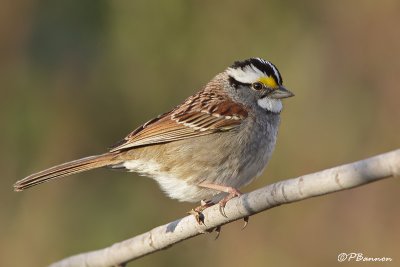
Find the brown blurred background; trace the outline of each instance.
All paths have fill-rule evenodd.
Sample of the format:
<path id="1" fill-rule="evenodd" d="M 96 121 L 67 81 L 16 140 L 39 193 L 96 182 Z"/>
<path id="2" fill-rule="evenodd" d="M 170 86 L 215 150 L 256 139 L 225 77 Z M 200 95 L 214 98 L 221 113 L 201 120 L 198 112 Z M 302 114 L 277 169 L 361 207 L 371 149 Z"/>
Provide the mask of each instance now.
<path id="1" fill-rule="evenodd" d="M 3 2 L 0 11 L 0 104 L 1 138 L 0 167 L 2 173 L 0 183 L 0 266 L 42 266 L 70 255 L 107 246 L 183 216 L 194 205 L 167 199 L 153 180 L 127 173 L 99 170 L 79 175 L 54 183 L 49 183 L 21 193 L 12 192 L 12 183 L 27 175 L 58 163 L 101 152 L 142 123 L 174 106 L 197 90 L 216 74 L 236 60 L 257 56 L 270 60 L 280 68 L 285 84 L 297 96 L 286 100 L 276 151 L 264 175 L 243 191 L 248 191 L 282 179 L 294 177 L 399 148 L 400 114 L 400 15 L 400 2 L 395 0 L 371 1 L 260 1 L 133 1 L 77 0 L 45 1 L 24 0 Z M 276 208 L 253 217 L 245 230 L 241 231 L 242 221 L 225 226 L 218 241 L 214 241 L 214 235 L 204 235 L 137 261 L 128 266 L 321 266 L 355 265 L 336 262 L 339 252 L 360 252 L 372 257 L 393 257 L 392 267 L 400 260 L 400 213 L 398 207 L 400 191 L 398 179 L 390 179 L 359 188 Z"/>

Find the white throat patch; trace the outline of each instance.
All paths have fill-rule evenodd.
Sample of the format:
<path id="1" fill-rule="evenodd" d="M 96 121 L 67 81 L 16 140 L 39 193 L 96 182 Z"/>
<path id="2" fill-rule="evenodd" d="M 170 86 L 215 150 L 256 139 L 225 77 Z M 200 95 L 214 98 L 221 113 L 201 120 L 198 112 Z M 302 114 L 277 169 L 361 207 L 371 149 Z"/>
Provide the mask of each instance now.
<path id="1" fill-rule="evenodd" d="M 280 113 L 282 110 L 283 106 L 281 100 L 277 99 L 271 99 L 267 97 L 266 97 L 259 99 L 257 102 L 260 107 L 271 112 L 276 113 Z"/>

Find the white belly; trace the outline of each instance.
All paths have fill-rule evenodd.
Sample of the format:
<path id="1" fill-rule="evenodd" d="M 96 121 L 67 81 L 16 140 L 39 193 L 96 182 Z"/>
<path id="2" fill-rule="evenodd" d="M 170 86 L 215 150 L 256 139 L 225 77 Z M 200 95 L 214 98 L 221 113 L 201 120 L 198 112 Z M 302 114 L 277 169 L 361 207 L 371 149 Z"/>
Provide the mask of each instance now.
<path id="1" fill-rule="evenodd" d="M 176 178 L 165 172 L 161 171 L 160 165 L 154 161 L 131 160 L 123 163 L 123 166 L 130 171 L 137 172 L 142 175 L 145 175 L 150 177 L 157 181 L 163 191 L 171 198 L 176 199 L 180 201 L 193 202 L 198 202 L 204 199 L 206 199 L 218 193 L 218 191 L 202 188 L 193 184 L 191 184 L 184 180 Z"/>

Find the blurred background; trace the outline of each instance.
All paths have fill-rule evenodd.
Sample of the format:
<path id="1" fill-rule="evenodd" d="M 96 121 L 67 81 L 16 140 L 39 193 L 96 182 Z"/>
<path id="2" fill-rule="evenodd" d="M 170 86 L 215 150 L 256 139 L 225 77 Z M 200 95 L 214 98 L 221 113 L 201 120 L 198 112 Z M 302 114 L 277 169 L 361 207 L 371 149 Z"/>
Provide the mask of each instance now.
<path id="1" fill-rule="evenodd" d="M 73 254 L 101 248 L 136 235 L 186 215 L 193 205 L 168 199 L 151 179 L 128 173 L 98 170 L 40 186 L 21 193 L 12 192 L 12 184 L 27 175 L 62 162 L 102 152 L 142 123 L 171 108 L 199 89 L 215 75 L 236 60 L 256 56 L 270 60 L 277 65 L 283 76 L 285 86 L 297 95 L 286 100 L 276 151 L 265 174 L 242 191 L 249 191 L 273 182 L 313 172 L 399 148 L 400 114 L 400 30 L 400 2 L 395 0 L 373 1 L 320 1 L 316 0 L 296 1 L 177 1 L 68 0 L 52 1 L 21 0 L 3 2 L 0 11 L 0 103 L 1 138 L 0 165 L 2 173 L 0 183 L 0 266 L 43 266 Z M 241 231 L 242 221 L 225 226 L 219 239 L 214 241 L 215 234 L 208 234 L 186 241 L 167 250 L 137 260 L 128 266 L 335 266 L 339 252 L 359 252 L 371 257 L 391 257 L 398 262 L 400 237 L 399 179 L 389 179 L 358 188 L 279 207 L 253 217 L 245 230 Z"/>

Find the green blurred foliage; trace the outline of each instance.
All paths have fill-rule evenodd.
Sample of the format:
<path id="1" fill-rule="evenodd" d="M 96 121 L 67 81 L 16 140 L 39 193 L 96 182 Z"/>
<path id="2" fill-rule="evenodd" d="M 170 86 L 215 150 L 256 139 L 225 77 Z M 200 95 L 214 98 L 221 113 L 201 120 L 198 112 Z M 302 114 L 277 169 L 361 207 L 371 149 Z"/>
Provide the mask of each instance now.
<path id="1" fill-rule="evenodd" d="M 13 193 L 11 186 L 15 181 L 31 173 L 61 162 L 101 152 L 145 121 L 171 108 L 200 88 L 211 78 L 235 60 L 255 56 L 269 59 L 279 67 L 287 87 L 295 93 L 296 97 L 286 100 L 276 152 L 264 175 L 243 191 L 250 190 L 278 180 L 297 176 L 398 148 L 400 124 L 400 75 L 400 30 L 400 2 L 395 0 L 367 1 L 272 1 L 252 0 L 239 2 L 229 1 L 71 1 L 44 1 L 25 0 L 3 2 L 0 11 L 0 102 L 1 139 L 0 166 L 2 171 L 0 200 L 0 266 L 42 266 L 69 255 L 103 247 L 143 232 L 182 216 L 193 206 L 166 198 L 153 181 L 135 174 L 98 170 L 54 183 L 46 184 L 22 193 Z M 398 202 L 398 180 L 392 179 L 360 188 L 277 208 L 253 217 L 246 230 L 240 232 L 241 222 L 225 226 L 218 242 L 212 234 L 202 236 L 139 260 L 131 266 L 336 266 L 338 252 L 361 252 L 369 256 L 398 257 L 400 240 Z"/>

